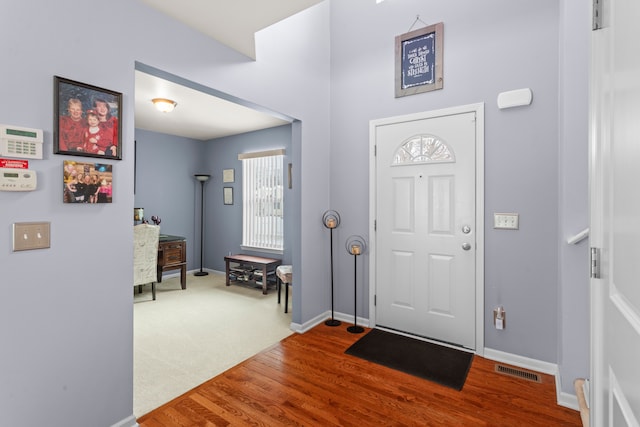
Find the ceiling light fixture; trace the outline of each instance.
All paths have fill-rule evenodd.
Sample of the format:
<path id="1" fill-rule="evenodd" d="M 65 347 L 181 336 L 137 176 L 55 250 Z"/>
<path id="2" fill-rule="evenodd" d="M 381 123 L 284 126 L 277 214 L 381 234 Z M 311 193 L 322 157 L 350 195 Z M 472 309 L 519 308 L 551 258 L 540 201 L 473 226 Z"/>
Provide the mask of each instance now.
<path id="1" fill-rule="evenodd" d="M 160 111 L 165 113 L 173 111 L 173 110 L 177 105 L 178 104 L 174 101 L 169 99 L 163 98 L 153 98 L 152 101 L 156 108 Z"/>

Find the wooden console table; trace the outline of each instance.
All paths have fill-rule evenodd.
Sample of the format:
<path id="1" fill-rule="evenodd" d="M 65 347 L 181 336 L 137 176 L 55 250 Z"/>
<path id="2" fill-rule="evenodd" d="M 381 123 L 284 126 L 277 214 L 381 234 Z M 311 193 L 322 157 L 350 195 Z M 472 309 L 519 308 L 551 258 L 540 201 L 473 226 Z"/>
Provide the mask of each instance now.
<path id="1" fill-rule="evenodd" d="M 160 236 L 158 250 L 157 277 L 157 281 L 159 284 L 162 280 L 162 275 L 163 271 L 180 269 L 180 281 L 182 289 L 186 289 L 186 238 L 179 236 L 165 235 L 161 234 Z"/>
<path id="2" fill-rule="evenodd" d="M 226 286 L 230 286 L 230 275 L 232 271 L 229 263 L 236 263 L 244 269 L 256 270 L 261 269 L 262 271 L 262 288 L 263 294 L 267 294 L 267 278 L 269 272 L 275 272 L 276 267 L 281 264 L 281 260 L 241 254 L 237 254 L 235 255 L 225 256 L 226 272 Z"/>

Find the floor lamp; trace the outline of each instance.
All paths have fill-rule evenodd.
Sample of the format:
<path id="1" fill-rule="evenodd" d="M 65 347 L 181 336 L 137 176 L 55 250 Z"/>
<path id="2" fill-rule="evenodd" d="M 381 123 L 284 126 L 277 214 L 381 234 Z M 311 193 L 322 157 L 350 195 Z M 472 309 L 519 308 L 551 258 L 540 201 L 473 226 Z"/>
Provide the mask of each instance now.
<path id="1" fill-rule="evenodd" d="M 209 273 L 203 270 L 203 254 L 204 220 L 204 186 L 205 182 L 209 180 L 210 175 L 206 174 L 194 174 L 196 180 L 200 182 L 201 186 L 201 211 L 200 238 L 200 271 L 194 273 L 194 276 L 205 276 Z"/>
<path id="2" fill-rule="evenodd" d="M 331 319 L 325 320 L 325 325 L 330 326 L 337 326 L 341 325 L 341 321 L 334 319 L 334 279 L 333 256 L 333 230 L 339 226 L 340 222 L 340 217 L 337 212 L 332 210 L 327 210 L 323 215 L 323 225 L 330 230 L 330 253 L 331 275 Z"/>
<path id="3" fill-rule="evenodd" d="M 357 258 L 365 252 L 366 246 L 364 239 L 360 236 L 356 235 L 351 235 L 346 242 L 346 249 L 354 258 L 354 325 L 347 328 L 347 331 L 351 333 L 360 333 L 364 332 L 364 328 L 357 325 Z"/>

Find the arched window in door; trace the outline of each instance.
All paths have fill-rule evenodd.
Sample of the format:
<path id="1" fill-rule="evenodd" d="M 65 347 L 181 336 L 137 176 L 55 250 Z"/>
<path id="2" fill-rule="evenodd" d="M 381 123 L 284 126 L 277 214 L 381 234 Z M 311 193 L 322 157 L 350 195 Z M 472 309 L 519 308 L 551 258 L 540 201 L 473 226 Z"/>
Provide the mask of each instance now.
<path id="1" fill-rule="evenodd" d="M 403 142 L 394 154 L 392 165 L 403 165 L 415 163 L 446 163 L 455 162 L 455 155 L 451 147 L 444 141 L 437 136 L 426 134 L 414 136 Z"/>

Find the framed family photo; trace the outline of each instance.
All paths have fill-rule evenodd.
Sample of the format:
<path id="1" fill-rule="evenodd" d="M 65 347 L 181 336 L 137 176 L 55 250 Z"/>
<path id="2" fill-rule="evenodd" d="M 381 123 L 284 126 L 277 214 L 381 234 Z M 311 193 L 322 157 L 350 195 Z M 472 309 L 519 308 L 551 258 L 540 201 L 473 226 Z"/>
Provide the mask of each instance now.
<path id="1" fill-rule="evenodd" d="M 112 203 L 113 195 L 113 177 L 112 164 L 87 163 L 64 160 L 63 165 L 63 203 L 84 203 L 88 204 L 107 203 Z"/>
<path id="2" fill-rule="evenodd" d="M 121 125 L 122 109 L 122 94 L 117 92 L 55 76 L 54 81 L 54 153 L 72 155 L 120 160 L 122 156 Z"/>

